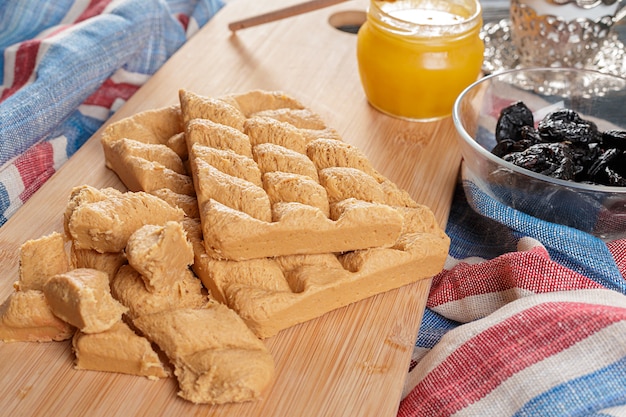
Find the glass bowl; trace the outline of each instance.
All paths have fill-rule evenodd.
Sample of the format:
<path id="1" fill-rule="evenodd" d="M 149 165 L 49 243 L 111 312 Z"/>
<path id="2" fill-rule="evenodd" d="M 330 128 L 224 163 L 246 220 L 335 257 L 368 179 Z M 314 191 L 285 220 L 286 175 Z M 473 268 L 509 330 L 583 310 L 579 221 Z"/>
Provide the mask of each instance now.
<path id="1" fill-rule="evenodd" d="M 549 112 L 562 108 L 574 110 L 583 118 L 595 122 L 600 130 L 626 130 L 626 79 L 592 70 L 560 68 L 533 68 L 511 70 L 490 75 L 479 80 L 464 90 L 457 99 L 453 108 L 453 119 L 457 132 L 463 159 L 461 173 L 468 202 L 473 205 L 472 187 L 476 187 L 488 196 L 510 207 L 543 220 L 572 227 L 594 235 L 607 241 L 626 237 L 626 187 L 594 185 L 552 178 L 520 167 L 505 161 L 490 152 L 496 144 L 495 133 L 496 123 L 502 109 L 515 102 L 521 101 L 533 112 L 535 124 Z"/>

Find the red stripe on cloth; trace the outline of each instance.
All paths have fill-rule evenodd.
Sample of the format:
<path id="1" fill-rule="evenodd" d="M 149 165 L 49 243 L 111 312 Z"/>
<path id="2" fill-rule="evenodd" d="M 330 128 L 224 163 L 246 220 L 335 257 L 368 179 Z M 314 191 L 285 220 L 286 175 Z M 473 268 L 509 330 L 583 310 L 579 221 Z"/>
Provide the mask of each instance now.
<path id="1" fill-rule="evenodd" d="M 516 373 L 566 349 L 614 323 L 626 320 L 626 308 L 621 308 L 575 302 L 548 302 L 527 309 L 487 329 L 468 340 L 452 353 L 426 376 L 401 403 L 398 416 L 403 417 L 416 416 L 448 416 L 478 401 Z"/>
<path id="2" fill-rule="evenodd" d="M 95 16 L 100 15 L 105 8 L 111 3 L 111 0 L 91 0 L 89 5 L 86 8 L 76 20 L 75 22 L 77 23 Z"/>
<path id="3" fill-rule="evenodd" d="M 24 186 L 24 190 L 20 195 L 20 199 L 24 202 L 28 200 L 55 171 L 54 166 L 54 154 L 52 145 L 47 142 L 43 142 L 29 149 L 16 159 L 15 166 L 20 174 Z"/>
<path id="4" fill-rule="evenodd" d="M 189 16 L 188 16 L 184 14 L 178 14 L 176 17 L 181 24 L 185 31 L 187 30 L 190 19 Z"/>
<path id="5" fill-rule="evenodd" d="M 27 83 L 35 69 L 38 51 L 42 40 L 36 39 L 23 41 L 18 47 L 15 57 L 15 67 L 13 68 L 14 76 L 13 82 L 11 86 L 5 89 L 0 97 L 0 102 L 3 101 Z"/>
<path id="6" fill-rule="evenodd" d="M 22 42 L 18 47 L 16 52 L 13 84 L 4 90 L 0 96 L 0 103 L 27 84 L 36 69 L 37 62 L 37 58 L 42 40 L 52 37 L 68 28 L 68 25 L 61 25 L 47 33 L 42 39 L 32 39 Z"/>
<path id="7" fill-rule="evenodd" d="M 600 284 L 549 259 L 548 253 L 542 247 L 536 247 L 527 251 L 508 253 L 488 261 L 473 265 L 462 263 L 457 265 L 449 271 L 444 271 L 434 277 L 427 303 L 427 307 L 431 308 L 467 297 L 519 288 L 536 293 L 543 293 L 576 289 L 588 289 L 603 288 Z"/>
<path id="8" fill-rule="evenodd" d="M 114 83 L 111 79 L 107 79 L 94 93 L 87 98 L 83 104 L 100 106 L 107 108 L 111 108 L 116 99 L 120 98 L 126 100 L 128 99 L 138 90 L 139 86 L 127 83 Z"/>
<path id="9" fill-rule="evenodd" d="M 626 280 L 626 239 L 621 239 L 607 243 L 607 247 L 612 254 L 618 268 L 625 280 Z"/>

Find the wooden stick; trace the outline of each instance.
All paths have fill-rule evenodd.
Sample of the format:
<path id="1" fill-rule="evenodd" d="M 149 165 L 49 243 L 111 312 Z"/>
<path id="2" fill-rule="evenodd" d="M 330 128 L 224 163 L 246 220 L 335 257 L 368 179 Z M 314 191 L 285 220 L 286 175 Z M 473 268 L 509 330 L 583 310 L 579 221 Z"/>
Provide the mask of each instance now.
<path id="1" fill-rule="evenodd" d="M 228 25 L 229 29 L 234 32 L 238 30 L 286 18 L 305 13 L 326 7 L 343 2 L 348 0 L 312 0 L 298 4 L 281 9 L 256 16 L 233 22 Z"/>

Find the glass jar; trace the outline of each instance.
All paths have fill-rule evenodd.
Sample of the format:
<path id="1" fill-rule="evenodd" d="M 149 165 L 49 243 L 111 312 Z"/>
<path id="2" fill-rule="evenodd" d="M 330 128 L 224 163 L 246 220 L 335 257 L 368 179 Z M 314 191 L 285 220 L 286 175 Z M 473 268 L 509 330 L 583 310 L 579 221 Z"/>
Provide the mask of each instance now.
<path id="1" fill-rule="evenodd" d="M 385 1 L 372 0 L 368 9 L 366 22 L 360 28 L 357 38 L 357 55 L 360 77 L 366 95 L 371 105 L 386 114 L 410 120 L 436 120 L 450 115 L 455 99 L 465 87 L 477 80 L 482 67 L 484 47 L 480 34 L 482 26 L 482 10 L 478 0 L 392 0 Z"/>

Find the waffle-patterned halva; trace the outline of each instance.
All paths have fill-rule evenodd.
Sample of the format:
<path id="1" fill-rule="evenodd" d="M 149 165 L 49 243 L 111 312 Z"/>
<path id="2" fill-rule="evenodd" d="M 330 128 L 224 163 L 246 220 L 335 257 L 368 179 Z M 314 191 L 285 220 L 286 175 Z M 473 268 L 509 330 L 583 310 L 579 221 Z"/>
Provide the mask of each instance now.
<path id="1" fill-rule="evenodd" d="M 184 90 L 179 93 L 191 171 L 198 201 L 206 251 L 215 258 L 239 260 L 298 254 L 330 253 L 393 245 L 402 229 L 402 215 L 388 204 L 382 179 L 369 165 L 365 157 L 343 141 L 315 115 L 291 98 L 279 93 L 253 92 L 223 100 L 209 99 Z M 281 118 L 288 116 L 289 123 L 272 117 L 275 113 Z"/>
<path id="2" fill-rule="evenodd" d="M 162 196 L 171 204 L 185 210 L 187 235 L 194 245 L 195 258 L 193 268 L 213 297 L 236 311 L 259 337 L 269 337 L 283 329 L 364 298 L 432 276 L 442 269 L 450 242 L 428 208 L 415 202 L 410 196 L 374 169 L 364 154 L 346 142 L 316 114 L 291 97 L 277 92 L 255 91 L 215 98 L 180 90 L 180 105 L 141 113 L 112 125 L 101 136 L 108 166 L 114 170 L 129 188 Z M 117 153 L 113 150 L 121 140 L 138 144 L 126 147 L 131 153 Z M 178 176 L 186 176 L 196 192 L 180 189 Z M 187 148 L 182 150 L 181 135 Z M 159 180 L 150 178 L 164 174 Z"/>

